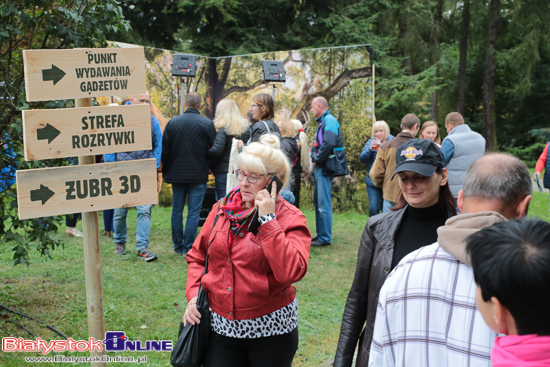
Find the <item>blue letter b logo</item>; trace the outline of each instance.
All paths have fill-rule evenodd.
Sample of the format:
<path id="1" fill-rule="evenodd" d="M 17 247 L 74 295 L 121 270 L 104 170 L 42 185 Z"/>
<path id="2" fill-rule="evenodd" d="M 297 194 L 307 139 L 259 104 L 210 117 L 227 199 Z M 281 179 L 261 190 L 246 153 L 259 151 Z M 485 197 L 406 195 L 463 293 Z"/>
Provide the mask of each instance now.
<path id="1" fill-rule="evenodd" d="M 105 333 L 105 340 L 102 341 L 105 346 L 105 351 L 125 351 L 125 345 L 126 337 L 124 332 L 118 331 L 114 332 L 110 331 Z"/>

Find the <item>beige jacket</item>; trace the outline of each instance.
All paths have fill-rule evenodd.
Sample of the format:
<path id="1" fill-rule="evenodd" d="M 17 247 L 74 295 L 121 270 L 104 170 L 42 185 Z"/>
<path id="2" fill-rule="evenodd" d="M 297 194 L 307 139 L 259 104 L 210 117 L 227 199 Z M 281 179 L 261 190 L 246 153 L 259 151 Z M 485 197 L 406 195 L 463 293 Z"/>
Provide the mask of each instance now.
<path id="1" fill-rule="evenodd" d="M 375 186 L 383 189 L 383 198 L 388 201 L 397 202 L 401 191 L 399 187 L 397 179 L 391 180 L 391 178 L 395 170 L 396 165 L 395 154 L 398 147 L 405 142 L 414 138 L 409 132 L 401 132 L 394 138 L 384 143 L 381 147 L 370 171 L 369 175 Z"/>
<path id="2" fill-rule="evenodd" d="M 466 245 L 465 241 L 468 236 L 496 223 L 503 222 L 507 220 L 502 214 L 492 211 L 487 211 L 468 214 L 461 214 L 448 219 L 444 226 L 438 228 L 438 242 L 440 246 L 450 254 L 465 264 L 471 267 L 471 262 L 466 252 Z"/>

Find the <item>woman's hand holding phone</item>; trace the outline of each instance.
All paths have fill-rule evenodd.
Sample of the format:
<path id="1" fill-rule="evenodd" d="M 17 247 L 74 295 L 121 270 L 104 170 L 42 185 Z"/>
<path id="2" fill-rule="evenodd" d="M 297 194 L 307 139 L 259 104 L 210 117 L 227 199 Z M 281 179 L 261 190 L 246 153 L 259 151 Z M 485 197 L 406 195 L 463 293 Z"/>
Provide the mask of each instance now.
<path id="1" fill-rule="evenodd" d="M 258 208 L 258 216 L 260 217 L 266 214 L 275 213 L 275 206 L 277 195 L 277 185 L 272 185 L 270 193 L 267 189 L 260 190 L 257 195 L 255 200 L 255 204 Z"/>

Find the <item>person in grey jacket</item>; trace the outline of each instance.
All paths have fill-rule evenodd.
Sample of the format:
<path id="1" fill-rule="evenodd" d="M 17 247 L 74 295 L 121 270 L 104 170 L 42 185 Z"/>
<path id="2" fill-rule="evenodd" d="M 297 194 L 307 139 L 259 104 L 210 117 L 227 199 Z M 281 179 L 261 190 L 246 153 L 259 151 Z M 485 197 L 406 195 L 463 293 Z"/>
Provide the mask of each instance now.
<path id="1" fill-rule="evenodd" d="M 428 139 L 412 139 L 399 146 L 395 154 L 396 167 L 393 179 L 396 175 L 402 192 L 395 206 L 388 212 L 369 218 L 361 239 L 358 256 L 356 273 L 346 302 L 336 354 L 333 367 L 351 367 L 356 344 L 360 343 L 356 366 L 367 367 L 369 350 L 372 339 L 377 306 L 378 294 L 386 278 L 395 265 L 408 253 L 434 242 L 437 238 L 437 228 L 444 225 L 446 219 L 456 214 L 454 200 L 449 189 L 447 171 L 444 166 L 444 158 L 436 144 Z"/>
<path id="2" fill-rule="evenodd" d="M 461 114 L 457 112 L 451 112 L 445 118 L 445 126 L 449 135 L 443 140 L 441 148 L 445 158 L 445 163 L 449 173 L 449 182 L 452 193 L 456 201 L 459 192 L 462 188 L 463 183 L 466 172 L 474 161 L 484 155 L 485 149 L 486 141 L 479 133 L 472 131 L 468 125 L 464 123 L 464 120 Z"/>

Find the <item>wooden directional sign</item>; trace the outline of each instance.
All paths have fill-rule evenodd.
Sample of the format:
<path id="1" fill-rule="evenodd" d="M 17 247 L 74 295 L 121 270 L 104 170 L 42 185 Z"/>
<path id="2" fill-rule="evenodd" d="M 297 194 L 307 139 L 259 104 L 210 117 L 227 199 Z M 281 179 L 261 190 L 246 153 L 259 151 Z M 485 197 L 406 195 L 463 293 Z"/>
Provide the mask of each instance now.
<path id="1" fill-rule="evenodd" d="M 23 50 L 23 56 L 25 76 L 26 95 L 27 101 L 39 101 L 119 95 L 138 94 L 146 91 L 144 50 L 141 46 L 136 48 L 114 48 L 51 50 Z"/>
<path id="2" fill-rule="evenodd" d="M 19 210 L 19 219 L 25 219 L 56 215 L 68 214 L 142 205 L 158 204 L 157 188 L 156 159 L 128 161 L 78 166 L 25 170 L 17 171 L 16 175 Z"/>
<path id="3" fill-rule="evenodd" d="M 102 154 L 120 152 L 152 149 L 150 110 L 150 106 L 145 104 L 138 105 L 59 109 L 45 110 L 23 110 L 23 121 L 25 156 L 26 161 L 55 158 Z"/>

